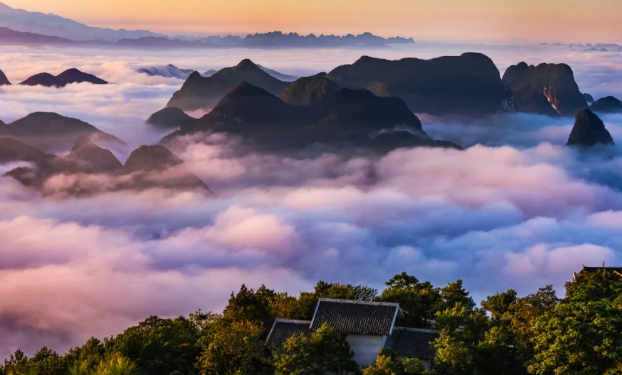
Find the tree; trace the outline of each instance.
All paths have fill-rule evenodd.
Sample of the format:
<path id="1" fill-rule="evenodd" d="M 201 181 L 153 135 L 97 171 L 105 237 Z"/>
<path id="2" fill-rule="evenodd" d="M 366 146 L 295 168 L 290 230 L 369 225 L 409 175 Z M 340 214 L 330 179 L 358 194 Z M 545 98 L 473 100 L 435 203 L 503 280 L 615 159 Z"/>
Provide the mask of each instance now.
<path id="1" fill-rule="evenodd" d="M 75 364 L 69 371 L 69 375 L 134 375 L 138 373 L 136 366 L 133 362 L 117 353 L 115 353 L 106 359 L 102 359 L 95 368 L 91 368 L 91 364 L 87 361 Z"/>
<path id="2" fill-rule="evenodd" d="M 276 294 L 273 290 L 268 289 L 263 285 L 256 291 L 249 289 L 243 284 L 237 294 L 232 293 L 227 305 L 223 312 L 223 319 L 233 323 L 242 323 L 249 322 L 255 325 L 263 327 L 263 333 L 265 334 L 274 321 L 275 317 L 271 309 L 271 301 L 275 298 Z"/>
<path id="3" fill-rule="evenodd" d="M 438 374 L 445 375 L 472 375 L 474 372 L 473 351 L 469 344 L 450 335 L 448 331 L 443 330 L 440 338 L 435 340 L 434 345 L 437 355 L 436 360 L 437 370 Z"/>
<path id="4" fill-rule="evenodd" d="M 452 308 L 458 304 L 462 304 L 466 309 L 472 310 L 477 306 L 471 297 L 470 297 L 468 292 L 464 289 L 462 280 L 460 279 L 452 283 L 450 283 L 446 286 L 440 289 L 441 296 L 442 302 L 442 306 L 438 310 L 448 309 Z"/>
<path id="5" fill-rule="evenodd" d="M 21 350 L 17 350 L 14 355 L 11 355 L 9 359 L 5 360 L 2 372 L 8 375 L 62 375 L 66 374 L 66 364 L 63 358 L 53 351 L 44 346 L 32 358 L 28 358 Z"/>
<path id="6" fill-rule="evenodd" d="M 486 311 L 490 312 L 493 319 L 499 321 L 503 319 L 504 315 L 508 313 L 510 309 L 517 299 L 517 292 L 512 289 L 505 292 L 496 294 L 492 296 L 488 296 L 487 299 L 481 302 L 482 309 Z"/>
<path id="7" fill-rule="evenodd" d="M 603 268 L 594 272 L 588 272 L 578 275 L 574 281 L 566 283 L 566 299 L 572 301 L 581 301 L 585 302 L 592 301 L 597 301 L 605 299 L 609 300 L 613 300 L 622 296 L 622 279 L 617 273 Z"/>
<path id="8" fill-rule="evenodd" d="M 420 375 L 425 372 L 425 368 L 421 362 L 415 358 L 401 358 L 397 359 L 393 356 L 381 353 L 376 359 L 373 365 L 369 366 L 363 370 L 362 375 Z"/>
<path id="9" fill-rule="evenodd" d="M 282 348 L 274 353 L 275 375 L 324 375 L 328 373 L 337 375 L 342 374 L 359 373 L 359 367 L 353 359 L 354 355 L 347 340 L 346 335 L 334 331 L 332 327 L 325 324 L 309 336 L 295 335 L 286 340 Z"/>
<path id="10" fill-rule="evenodd" d="M 214 321 L 209 329 L 206 329 L 201 341 L 202 350 L 195 366 L 204 374 L 211 375 L 254 374 L 260 375 L 273 373 L 270 361 L 270 354 L 261 337 L 262 327 L 249 322 L 230 324 L 224 321 Z"/>
<path id="11" fill-rule="evenodd" d="M 409 275 L 405 273 L 396 275 L 386 283 L 387 287 L 377 300 L 384 302 L 390 302 L 399 303 L 404 316 L 399 318 L 398 324 L 402 326 L 418 328 L 429 328 L 432 324 L 436 309 L 440 302 L 440 292 L 428 282 L 420 283 L 416 277 Z"/>
<path id="12" fill-rule="evenodd" d="M 595 302 L 581 302 L 575 301 L 559 303 L 551 311 L 536 319 L 533 327 L 534 331 L 535 356 L 529 367 L 530 372 L 537 375 L 546 375 L 551 374 L 612 375 L 622 373 L 622 311 L 616 303 L 604 300 Z"/>
<path id="13" fill-rule="evenodd" d="M 198 345 L 199 333 L 195 324 L 183 317 L 172 319 L 163 319 L 153 316 L 133 327 L 128 329 L 114 339 L 110 344 L 110 350 L 120 354 L 135 363 L 141 373 L 152 375 L 187 374 L 195 374 L 196 370 L 194 366 L 195 361 L 200 352 L 200 346 Z"/>

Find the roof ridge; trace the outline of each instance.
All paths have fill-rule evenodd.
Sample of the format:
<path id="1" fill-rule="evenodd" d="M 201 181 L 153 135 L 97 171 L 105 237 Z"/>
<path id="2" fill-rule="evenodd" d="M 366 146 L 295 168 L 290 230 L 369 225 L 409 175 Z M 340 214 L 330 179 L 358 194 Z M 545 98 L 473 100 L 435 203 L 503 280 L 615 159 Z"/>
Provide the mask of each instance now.
<path id="1" fill-rule="evenodd" d="M 399 303 L 388 302 L 370 301 L 351 300 L 339 299 L 325 298 L 321 298 L 318 300 L 318 304 L 323 301 L 328 302 L 342 303 L 363 304 L 369 305 L 386 306 L 390 306 L 399 307 Z"/>
<path id="2" fill-rule="evenodd" d="M 281 319 L 277 318 L 276 320 L 275 318 L 275 322 L 288 323 L 308 324 L 312 323 L 311 322 L 311 320 L 304 320 L 286 319 Z"/>
<path id="3" fill-rule="evenodd" d="M 395 325 L 394 330 L 402 330 L 415 332 L 428 333 L 440 334 L 441 333 L 439 330 L 427 329 L 418 328 L 402 327 L 396 326 Z"/>

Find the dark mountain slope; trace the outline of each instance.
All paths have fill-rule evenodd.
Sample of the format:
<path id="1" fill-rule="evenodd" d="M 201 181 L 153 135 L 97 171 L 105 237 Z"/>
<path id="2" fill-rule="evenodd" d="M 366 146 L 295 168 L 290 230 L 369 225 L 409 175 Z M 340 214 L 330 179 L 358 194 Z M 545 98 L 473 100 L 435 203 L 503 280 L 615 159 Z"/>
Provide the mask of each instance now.
<path id="1" fill-rule="evenodd" d="M 156 128 L 161 129 L 176 129 L 183 123 L 187 121 L 195 120 L 196 119 L 188 115 L 182 110 L 178 108 L 172 107 L 167 107 L 153 114 L 147 119 L 146 123 Z"/>
<path id="2" fill-rule="evenodd" d="M 68 150 L 72 147 L 76 138 L 82 135 L 106 143 L 123 144 L 123 141 L 109 134 L 103 132 L 91 125 L 78 119 L 70 118 L 54 113 L 36 112 L 3 127 L 5 134 L 19 139 L 36 147 L 47 151 Z M 0 129 L 0 134 L 4 131 Z"/>
<path id="3" fill-rule="evenodd" d="M 616 98 L 612 96 L 608 96 L 595 101 L 590 107 L 590 109 L 595 112 L 615 112 L 622 111 L 622 102 Z"/>
<path id="4" fill-rule="evenodd" d="M 537 66 L 529 66 L 523 62 L 508 68 L 503 77 L 503 81 L 513 92 L 515 108 L 519 112 L 543 114 L 553 116 L 561 115 L 566 116 L 574 115 L 580 110 L 587 108 L 587 102 L 574 79 L 573 70 L 567 64 L 548 64 L 544 63 Z"/>
<path id="5" fill-rule="evenodd" d="M 419 119 L 409 109 L 402 100 L 395 98 L 381 98 L 366 90 L 353 90 L 340 87 L 323 75 L 300 79 L 290 85 L 283 94 L 285 101 L 260 88 L 243 81 L 228 92 L 210 113 L 195 121 L 182 124 L 180 130 L 165 138 L 165 142 L 177 136 L 202 132 L 222 133 L 241 138 L 258 150 L 270 152 L 282 150 L 301 148 L 315 144 L 323 144 L 333 146 L 367 147 L 373 144 L 372 140 L 381 133 L 393 131 L 396 127 L 410 130 L 398 134 L 410 144 L 436 146 L 435 141 L 431 140 L 423 130 Z M 385 144 L 389 137 L 383 136 Z"/>
<path id="6" fill-rule="evenodd" d="M 568 140 L 567 145 L 574 146 L 591 147 L 597 145 L 613 145 L 614 142 L 610 134 L 607 130 L 602 120 L 589 109 L 585 109 L 576 115 L 574 126 Z"/>
<path id="7" fill-rule="evenodd" d="M 11 83 L 8 79 L 4 72 L 0 70 L 0 86 L 11 85 Z"/>
<path id="8" fill-rule="evenodd" d="M 329 73 L 327 77 L 341 86 L 357 89 L 368 89 L 380 96 L 394 96 L 404 100 L 411 110 L 418 113 L 428 113 L 436 115 L 448 115 L 481 116 L 508 109 L 511 102 L 511 93 L 501 82 L 500 73 L 492 61 L 485 55 L 474 53 L 466 53 L 460 56 L 441 57 L 429 60 L 410 58 L 394 61 L 380 59 L 364 56 L 351 65 L 340 66 Z"/>
<path id="9" fill-rule="evenodd" d="M 95 84 L 107 84 L 109 83 L 91 74 L 82 72 L 77 69 L 70 69 L 65 71 L 57 76 L 52 75 L 48 73 L 42 73 L 35 75 L 20 83 L 22 85 L 33 86 L 42 85 L 40 86 L 61 88 L 74 83 L 81 83 L 85 82 Z"/>
<path id="10" fill-rule="evenodd" d="M 241 81 L 246 81 L 275 95 L 280 95 L 288 84 L 273 77 L 260 68 L 251 61 L 247 59 L 240 62 L 237 66 L 223 69 L 209 77 L 203 77 L 197 72 L 191 74 L 185 82 L 180 90 L 175 93 L 167 105 L 167 107 L 176 107 L 186 110 L 195 110 L 203 108 L 211 108 L 216 105 L 221 98 L 226 94 L 228 90 Z"/>

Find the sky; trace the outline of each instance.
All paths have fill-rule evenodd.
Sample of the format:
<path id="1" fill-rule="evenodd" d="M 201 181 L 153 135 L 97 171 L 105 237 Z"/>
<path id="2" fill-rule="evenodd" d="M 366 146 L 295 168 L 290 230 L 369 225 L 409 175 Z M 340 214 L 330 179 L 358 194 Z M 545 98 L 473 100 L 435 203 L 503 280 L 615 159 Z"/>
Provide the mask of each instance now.
<path id="1" fill-rule="evenodd" d="M 326 0 L 304 1 L 278 0 L 90 0 L 3 0 L 11 7 L 57 14 L 96 26 L 134 29 L 138 28 L 167 33 L 216 34 L 230 33 L 241 34 L 279 30 L 286 32 L 343 34 L 369 31 L 382 36 L 401 35 L 421 40 L 471 42 L 523 42 L 622 43 L 622 5 L 619 0 L 444 0 L 437 1 L 421 0 Z"/>

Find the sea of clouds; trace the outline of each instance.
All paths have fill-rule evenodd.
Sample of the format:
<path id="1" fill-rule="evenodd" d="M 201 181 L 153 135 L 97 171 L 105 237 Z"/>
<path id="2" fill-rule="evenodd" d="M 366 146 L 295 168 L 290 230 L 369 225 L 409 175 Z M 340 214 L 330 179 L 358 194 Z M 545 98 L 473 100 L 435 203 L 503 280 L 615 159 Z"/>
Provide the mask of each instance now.
<path id="1" fill-rule="evenodd" d="M 101 338 L 118 333 L 150 315 L 175 316 L 200 309 L 219 311 L 226 304 L 229 294 L 243 283 L 255 288 L 262 284 L 293 293 L 310 289 L 319 280 L 369 285 L 379 288 L 394 274 L 404 271 L 440 286 L 460 277 L 477 300 L 512 287 L 523 295 L 550 283 L 563 294 L 563 286 L 582 265 L 619 264 L 622 260 L 622 157 L 616 152 L 586 154 L 564 147 L 574 119 L 518 114 L 471 121 L 420 116 L 425 129 L 432 137 L 460 142 L 467 150 L 423 149 L 399 150 L 382 157 L 347 157 L 329 152 L 300 158 L 237 152 L 236 140 L 219 137 L 181 139 L 172 149 L 217 195 L 211 198 L 192 192 L 148 191 L 140 193 L 112 192 L 81 199 L 53 195 L 44 198 L 9 179 L 0 179 L 0 359 L 20 348 L 31 354 L 44 344 L 61 352 L 94 336 Z M 112 82 L 106 86 L 79 84 L 60 89 L 15 86 L 0 88 L 0 119 L 7 123 L 36 111 L 50 111 L 82 119 L 129 142 L 128 148 L 113 150 L 122 162 L 137 145 L 156 143 L 163 134 L 150 130 L 143 122 L 152 113 L 163 107 L 182 81 L 136 74 L 136 67 L 172 64 L 201 71 L 231 65 L 246 57 L 283 73 L 310 74 L 355 61 L 362 54 L 395 59 L 408 56 L 427 57 L 471 51 L 485 52 L 497 62 L 501 71 L 514 62 L 569 62 L 583 91 L 595 96 L 622 95 L 622 55 L 613 53 L 579 53 L 553 47 L 419 46 L 411 49 L 299 51 L 228 50 L 173 52 L 69 50 L 2 48 L 0 67 L 15 83 L 43 70 L 55 74 L 74 66 Z M 622 145 L 622 114 L 602 116 L 614 139 Z M 83 175 L 53 179 L 58 189 Z M 0 165 L 1 174 L 17 165 Z"/>

